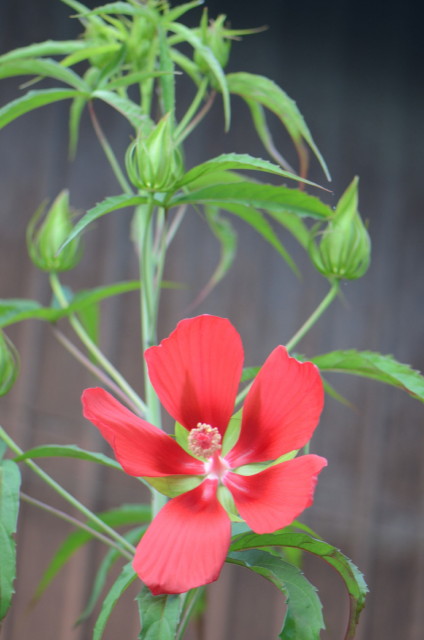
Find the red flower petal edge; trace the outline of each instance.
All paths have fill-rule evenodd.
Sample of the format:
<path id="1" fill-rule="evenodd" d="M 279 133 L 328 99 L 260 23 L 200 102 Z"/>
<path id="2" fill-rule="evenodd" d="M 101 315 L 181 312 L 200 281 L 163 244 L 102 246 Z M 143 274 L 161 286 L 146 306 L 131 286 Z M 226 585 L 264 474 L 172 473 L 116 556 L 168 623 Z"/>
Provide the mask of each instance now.
<path id="1" fill-rule="evenodd" d="M 211 582 L 217 579 L 229 548 L 231 533 L 231 524 L 226 512 L 218 500 L 216 494 L 218 481 L 206 480 L 197 488 L 173 499 L 165 505 L 150 525 L 138 545 L 133 563 L 133 567 L 139 576 L 155 595 L 166 593 L 182 593 L 194 588 Z"/>

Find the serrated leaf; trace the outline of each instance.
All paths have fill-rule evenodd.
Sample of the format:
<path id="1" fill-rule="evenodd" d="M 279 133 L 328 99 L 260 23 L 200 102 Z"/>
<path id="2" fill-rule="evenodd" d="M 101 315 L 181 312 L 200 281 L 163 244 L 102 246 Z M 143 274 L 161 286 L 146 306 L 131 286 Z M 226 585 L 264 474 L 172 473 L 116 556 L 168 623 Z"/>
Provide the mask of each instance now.
<path id="1" fill-rule="evenodd" d="M 178 595 L 163 595 L 153 596 L 147 587 L 143 587 L 140 593 L 137 597 L 141 626 L 141 631 L 139 636 L 139 640 L 174 640 L 180 619 L 182 608 L 182 598 Z"/>
<path id="2" fill-rule="evenodd" d="M 229 92 L 226 77 L 221 66 L 210 48 L 203 44 L 200 38 L 189 28 L 179 23 L 174 22 L 169 25 L 169 29 L 178 35 L 184 41 L 189 43 L 203 59 L 208 66 L 210 71 L 219 87 L 222 94 L 224 111 L 225 125 L 225 129 L 228 130 L 230 125 L 231 111 L 229 96 Z"/>
<path id="3" fill-rule="evenodd" d="M 186 173 L 176 186 L 178 188 L 191 182 L 206 173 L 214 173 L 229 170 L 251 170 L 269 173 L 318 187 L 315 183 L 303 179 L 296 175 L 295 173 L 283 170 L 279 166 L 261 158 L 254 157 L 248 154 L 229 153 L 223 154 L 194 167 Z"/>
<path id="4" fill-rule="evenodd" d="M 132 567 L 131 562 L 123 567 L 122 571 L 104 599 L 101 610 L 96 622 L 93 633 L 93 640 L 101 640 L 108 620 L 118 600 L 137 577 L 137 575 Z"/>
<path id="5" fill-rule="evenodd" d="M 164 16 L 165 21 L 174 21 L 178 20 L 181 16 L 193 8 L 195 8 L 203 4 L 203 0 L 194 0 L 194 1 L 186 3 L 181 4 L 175 7 L 169 8 Z"/>
<path id="6" fill-rule="evenodd" d="M 424 403 L 424 376 L 412 369 L 409 365 L 398 362 L 390 355 L 384 355 L 370 351 L 340 350 L 310 358 L 322 371 L 332 371 L 351 374 L 373 379 L 402 389 L 420 401 Z"/>
<path id="7" fill-rule="evenodd" d="M 85 48 L 86 44 L 84 42 L 75 40 L 65 41 L 59 41 L 49 40 L 39 43 L 35 43 L 30 45 L 15 49 L 0 56 L 0 64 L 28 58 L 56 55 L 66 55 Z"/>
<path id="8" fill-rule="evenodd" d="M 85 82 L 75 73 L 71 70 L 65 68 L 55 61 L 50 59 L 23 59 L 0 64 L 0 78 L 3 78 L 22 75 L 32 75 L 53 78 L 62 81 L 80 91 L 88 93 L 89 89 Z"/>
<path id="9" fill-rule="evenodd" d="M 69 158 L 73 160 L 76 154 L 78 143 L 81 118 L 84 109 L 88 101 L 86 97 L 82 96 L 77 96 L 72 100 L 69 113 Z"/>
<path id="10" fill-rule="evenodd" d="M 302 115 L 297 107 L 296 103 L 275 83 L 268 78 L 263 76 L 244 72 L 240 72 L 226 75 L 229 92 L 239 95 L 248 101 L 256 102 L 264 106 L 274 113 L 278 117 L 289 133 L 296 146 L 304 139 L 310 147 L 318 160 L 327 178 L 331 179 L 327 166 L 315 143 Z"/>
<path id="11" fill-rule="evenodd" d="M 65 67 L 69 67 L 88 59 L 94 56 L 99 56 L 116 52 L 122 48 L 121 44 L 112 43 L 110 44 L 97 45 L 89 46 L 86 43 L 83 49 L 75 51 L 62 60 L 60 64 Z"/>
<path id="12" fill-rule="evenodd" d="M 336 570 L 344 581 L 350 600 L 350 609 L 345 640 L 351 640 L 354 636 L 360 614 L 365 604 L 365 599 L 368 589 L 362 574 L 350 559 L 333 546 L 320 539 L 315 538 L 303 533 L 285 533 L 284 531 L 271 534 L 258 534 L 250 533 L 242 534 L 234 539 L 229 550 L 236 551 L 261 547 L 292 547 L 306 551 L 322 558 Z"/>
<path id="13" fill-rule="evenodd" d="M 300 216 L 306 216 L 321 219 L 329 218 L 333 213 L 331 209 L 317 198 L 295 189 L 290 189 L 286 187 L 254 183 L 246 181 L 240 181 L 232 184 L 216 184 L 183 194 L 171 197 L 167 203 L 169 207 L 184 204 L 211 204 L 225 208 L 227 204 L 240 204 L 270 211 L 285 211 Z"/>
<path id="14" fill-rule="evenodd" d="M 91 223 L 101 217 L 111 212 L 121 209 L 129 207 L 137 206 L 141 204 L 145 204 L 149 201 L 147 196 L 131 196 L 127 194 L 122 194 L 117 196 L 112 196 L 107 198 L 88 211 L 76 224 L 65 242 L 60 249 L 60 252 L 62 250 Z"/>
<path id="15" fill-rule="evenodd" d="M 0 109 L 0 128 L 2 128 L 17 118 L 42 106 L 81 95 L 81 93 L 75 90 L 65 89 L 45 89 L 47 90 L 30 91 L 23 96 L 8 103 Z"/>
<path id="16" fill-rule="evenodd" d="M 55 553 L 37 586 L 33 599 L 34 601 L 39 598 L 65 564 L 69 561 L 76 551 L 93 539 L 93 537 L 87 530 L 77 530 L 70 534 L 62 543 Z M 147 505 L 128 505 L 124 504 L 119 507 L 96 515 L 104 522 L 108 525 L 114 527 L 132 525 L 150 521 L 151 515 L 151 508 Z M 90 522 L 90 527 L 96 531 L 100 530 L 98 526 Z"/>
<path id="17" fill-rule="evenodd" d="M 98 15 L 118 14 L 125 15 L 152 15 L 153 12 L 146 6 L 142 5 L 133 6 L 127 2 L 118 1 L 116 2 L 108 3 L 94 9 L 88 9 L 79 14 L 84 17 Z"/>
<path id="18" fill-rule="evenodd" d="M 287 596 L 286 602 L 287 608 L 282 630 L 279 636 L 282 640 L 319 640 L 321 630 L 325 627 L 322 615 L 322 606 L 316 592 L 316 588 L 308 581 L 299 569 L 278 556 L 262 550 L 253 550 L 238 552 L 230 552 L 227 557 L 227 562 L 245 567 L 264 577 L 271 582 Z"/>
<path id="19" fill-rule="evenodd" d="M 4 618 L 10 606 L 14 590 L 13 584 L 16 576 L 16 548 L 13 535 L 16 531 L 17 521 L 19 509 L 20 489 L 21 478 L 19 468 L 13 461 L 7 459 L 0 462 L 0 621 Z"/>
<path id="20" fill-rule="evenodd" d="M 292 215 L 286 211 L 280 211 L 268 210 L 269 215 L 290 232 L 296 239 L 303 248 L 307 251 L 311 240 L 311 235 L 309 230 L 300 218 Z"/>
<path id="21" fill-rule="evenodd" d="M 22 454 L 14 458 L 15 462 L 20 462 L 24 460 L 30 459 L 54 457 L 62 457 L 79 459 L 97 463 L 122 471 L 121 465 L 115 460 L 104 454 L 85 450 L 75 445 L 57 445 L 51 444 L 49 445 L 44 445 L 33 448 L 26 451 Z"/>
<path id="22" fill-rule="evenodd" d="M 123 97 L 112 91 L 104 90 L 95 90 L 91 95 L 92 98 L 96 98 L 106 103 L 124 116 L 132 125 L 137 132 L 147 127 L 149 128 L 151 123 L 150 118 L 145 114 L 143 112 L 140 106 L 127 98 Z"/>

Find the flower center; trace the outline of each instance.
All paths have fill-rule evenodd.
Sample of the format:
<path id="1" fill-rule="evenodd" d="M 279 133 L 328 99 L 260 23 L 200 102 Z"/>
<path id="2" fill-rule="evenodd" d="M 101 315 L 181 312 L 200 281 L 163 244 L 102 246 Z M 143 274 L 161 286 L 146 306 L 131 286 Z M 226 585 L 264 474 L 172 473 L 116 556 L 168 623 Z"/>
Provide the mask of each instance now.
<path id="1" fill-rule="evenodd" d="M 207 459 L 211 458 L 215 453 L 221 450 L 221 436 L 217 428 L 216 428 L 204 423 L 198 423 L 196 428 L 191 430 L 188 437 L 188 442 L 190 450 L 197 456 Z"/>

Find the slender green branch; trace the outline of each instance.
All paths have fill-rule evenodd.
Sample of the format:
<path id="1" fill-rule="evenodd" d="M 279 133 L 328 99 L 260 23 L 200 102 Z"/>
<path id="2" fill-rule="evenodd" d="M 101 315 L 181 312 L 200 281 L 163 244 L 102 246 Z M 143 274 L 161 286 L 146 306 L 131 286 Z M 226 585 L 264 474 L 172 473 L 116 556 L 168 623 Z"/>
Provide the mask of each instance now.
<path id="1" fill-rule="evenodd" d="M 146 405 L 134 390 L 120 373 L 104 355 L 94 342 L 90 338 L 85 329 L 81 323 L 73 313 L 69 317 L 69 321 L 75 332 L 91 354 L 103 368 L 106 372 L 115 382 L 138 409 L 142 414 L 146 414 Z M 62 308 L 67 308 L 68 304 L 66 297 L 56 273 L 50 274 L 50 282 L 53 292 Z"/>
<path id="2" fill-rule="evenodd" d="M 105 523 L 89 509 L 85 506 L 57 482 L 48 474 L 30 459 L 25 459 L 24 463 L 49 486 L 65 500 L 86 517 L 91 522 L 97 526 L 102 531 L 119 544 L 123 548 L 133 555 L 135 548 L 124 538 L 113 529 Z M 12 451 L 18 455 L 22 455 L 24 452 L 5 431 L 0 425 L 0 437 Z"/>
<path id="3" fill-rule="evenodd" d="M 123 392 L 121 388 L 107 375 L 97 366 L 73 343 L 56 327 L 52 325 L 53 332 L 57 340 L 88 370 L 92 372 L 104 385 L 109 387 L 113 391 L 115 395 L 119 396 L 136 414 L 140 411 L 139 407 L 129 399 L 127 394 Z"/>
<path id="4" fill-rule="evenodd" d="M 185 128 L 194 117 L 196 112 L 199 107 L 201 102 L 203 99 L 207 89 L 208 85 L 208 78 L 203 78 L 194 97 L 192 102 L 178 125 L 175 130 L 175 138 L 178 140 L 179 135 L 183 132 Z"/>
<path id="5" fill-rule="evenodd" d="M 185 595 L 184 609 L 177 631 L 175 640 L 182 640 L 188 624 L 194 609 L 199 599 L 204 593 L 204 587 L 200 587 L 192 590 Z"/>
<path id="6" fill-rule="evenodd" d="M 105 544 L 120 551 L 118 552 L 129 560 L 133 560 L 133 554 L 129 553 L 111 539 L 85 523 L 62 511 L 24 493 L 25 492 L 20 492 L 21 498 L 22 500 L 55 516 L 69 523 L 73 526 L 88 532 L 91 536 L 99 540 Z"/>
<path id="7" fill-rule="evenodd" d="M 212 91 L 208 99 L 205 103 L 203 107 L 192 120 L 188 123 L 186 127 L 181 133 L 178 138 L 175 142 L 176 146 L 180 145 L 185 139 L 195 128 L 207 114 L 211 108 L 213 104 L 216 97 L 216 91 Z"/>
<path id="8" fill-rule="evenodd" d="M 97 138 L 108 160 L 114 174 L 118 182 L 125 193 L 131 194 L 133 191 L 122 170 L 116 158 L 115 154 L 104 133 L 97 118 L 92 101 L 89 101 L 89 113 Z"/>
<path id="9" fill-rule="evenodd" d="M 336 297 L 339 291 L 339 280 L 334 280 L 329 291 L 322 301 L 300 328 L 286 344 L 287 351 L 291 351 L 296 346 L 326 310 Z"/>
<path id="10" fill-rule="evenodd" d="M 300 341 L 313 326 L 336 297 L 339 291 L 339 283 L 336 279 L 332 284 L 332 285 L 329 291 L 319 305 L 289 341 L 285 345 L 287 350 L 291 351 Z M 242 402 L 248 393 L 254 381 L 252 381 L 239 393 L 236 399 L 236 406 Z"/>

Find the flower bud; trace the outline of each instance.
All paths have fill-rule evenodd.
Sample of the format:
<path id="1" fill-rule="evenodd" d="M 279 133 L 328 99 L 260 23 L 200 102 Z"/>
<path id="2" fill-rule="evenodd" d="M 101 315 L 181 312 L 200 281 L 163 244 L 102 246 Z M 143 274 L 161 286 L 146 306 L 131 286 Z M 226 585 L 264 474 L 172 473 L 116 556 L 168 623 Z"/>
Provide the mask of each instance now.
<path id="1" fill-rule="evenodd" d="M 222 68 L 227 65 L 230 53 L 231 45 L 231 41 L 228 37 L 224 24 L 226 19 L 226 15 L 221 15 L 215 20 L 211 20 L 208 25 L 208 18 L 207 9 L 203 13 L 200 26 L 197 32 L 203 44 L 209 47 Z M 194 60 L 199 69 L 204 73 L 208 73 L 210 68 L 203 58 L 200 51 L 195 50 L 194 56 Z"/>
<path id="2" fill-rule="evenodd" d="M 17 377 L 19 370 L 19 357 L 16 349 L 13 344 L 0 329 L 0 397 L 8 393 L 12 387 Z"/>
<path id="3" fill-rule="evenodd" d="M 128 148 L 125 159 L 127 172 L 130 180 L 137 188 L 155 191 L 166 191 L 172 188 L 182 172 L 182 164 L 180 155 L 173 142 L 169 116 L 165 115 L 147 137 L 140 135 Z"/>
<path id="4" fill-rule="evenodd" d="M 36 266 L 44 271 L 53 272 L 68 270 L 74 267 L 80 259 L 79 238 L 74 238 L 59 254 L 59 249 L 68 237 L 72 230 L 72 215 L 69 205 L 69 194 L 67 190 L 63 190 L 57 197 L 45 216 L 43 221 L 39 223 L 45 212 L 45 204 L 41 205 L 31 220 L 27 228 L 27 245 L 30 257 Z"/>
<path id="5" fill-rule="evenodd" d="M 337 205 L 334 216 L 328 223 L 322 234 L 318 247 L 313 241 L 309 248 L 310 256 L 316 268 L 326 277 L 342 279 L 357 279 L 364 275 L 368 268 L 370 260 L 371 246 L 370 239 L 366 228 L 357 209 L 358 199 L 357 189 L 358 185 L 358 178 L 355 178 L 340 199 Z"/>

